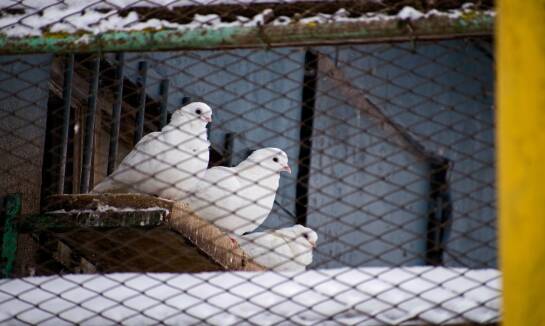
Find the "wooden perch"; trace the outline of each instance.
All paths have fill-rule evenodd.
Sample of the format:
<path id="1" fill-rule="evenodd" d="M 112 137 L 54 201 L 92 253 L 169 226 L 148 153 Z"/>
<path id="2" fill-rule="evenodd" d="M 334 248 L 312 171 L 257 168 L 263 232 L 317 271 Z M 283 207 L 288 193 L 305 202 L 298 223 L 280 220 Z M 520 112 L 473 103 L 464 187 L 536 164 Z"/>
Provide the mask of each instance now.
<path id="1" fill-rule="evenodd" d="M 107 194 L 93 195 L 89 194 L 71 195 L 55 195 L 48 197 L 47 206 L 47 210 L 50 211 L 62 209 L 76 209 L 80 210 L 89 209 L 97 209 L 99 205 L 116 207 L 117 208 L 128 208 L 141 209 L 153 207 L 163 208 L 168 210 L 172 208 L 173 201 L 162 199 L 156 197 L 137 194 L 129 194 Z"/>
<path id="2" fill-rule="evenodd" d="M 215 226 L 200 218 L 190 210 L 186 204 L 139 194 L 108 194 L 86 195 L 54 195 L 49 198 L 46 213 L 38 216 L 31 216 L 22 220 L 19 227 L 28 232 L 45 232 L 71 250 L 70 254 L 101 271 L 176 271 L 180 272 L 189 271 L 193 272 L 215 270 L 265 271 L 265 268 L 253 262 L 243 250 L 231 241 L 229 237 Z M 142 237 L 142 249 L 125 246 L 116 251 L 117 244 L 125 242 L 135 243 L 139 241 Z M 154 262 L 166 258 L 165 266 L 170 258 L 177 263 L 162 270 Z M 159 253 L 150 258 L 149 252 L 150 248 Z M 104 251 L 104 246 L 114 249 Z M 56 249 L 56 258 L 61 257 Z M 61 262 L 66 266 L 66 258 Z M 107 231 L 118 229 L 121 231 Z"/>
<path id="3" fill-rule="evenodd" d="M 97 271 L 95 266 L 86 259 L 82 257 L 74 261 L 73 257 L 75 254 L 73 249 L 61 240 L 57 240 L 57 247 L 53 254 L 53 258 L 59 263 L 66 268 L 75 270 L 77 274 L 78 273 L 96 273 Z"/>
<path id="4" fill-rule="evenodd" d="M 346 100 L 347 103 L 356 108 L 366 116 L 375 122 L 381 128 L 386 132 L 387 137 L 387 141 L 391 141 L 402 148 L 410 152 L 420 159 L 438 164 L 444 164 L 447 159 L 426 149 L 405 130 L 404 128 L 393 121 L 382 112 L 368 97 L 363 91 L 353 86 L 349 80 L 344 74 L 329 57 L 323 54 L 318 54 L 318 68 L 321 73 L 329 78 L 329 80 Z"/>
<path id="5" fill-rule="evenodd" d="M 228 236 L 214 225 L 200 218 L 188 208 L 187 204 L 175 202 L 168 221 L 171 228 L 177 231 L 185 237 L 220 265 L 227 270 L 261 271 L 265 270 L 265 268 L 253 262 L 249 257 L 239 246 L 234 244 Z"/>

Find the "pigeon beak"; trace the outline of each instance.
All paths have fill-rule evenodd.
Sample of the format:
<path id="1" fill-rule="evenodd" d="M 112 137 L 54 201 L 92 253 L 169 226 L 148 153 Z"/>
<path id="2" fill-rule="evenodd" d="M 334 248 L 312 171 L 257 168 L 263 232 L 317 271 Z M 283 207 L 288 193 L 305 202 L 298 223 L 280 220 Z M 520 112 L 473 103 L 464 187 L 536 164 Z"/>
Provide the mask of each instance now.
<path id="1" fill-rule="evenodd" d="M 287 165 L 282 166 L 282 167 L 281 171 L 285 171 L 289 173 L 290 175 L 291 173 L 291 167 L 290 169 L 289 165 L 285 164 Z"/>
<path id="2" fill-rule="evenodd" d="M 308 241 L 311 245 L 313 249 L 314 248 L 316 247 L 316 242 L 312 240 L 308 240 Z"/>
<path id="3" fill-rule="evenodd" d="M 201 118 L 200 116 L 201 120 L 206 121 L 204 122 L 211 123 L 212 121 L 212 117 L 210 116 L 201 116 Z"/>

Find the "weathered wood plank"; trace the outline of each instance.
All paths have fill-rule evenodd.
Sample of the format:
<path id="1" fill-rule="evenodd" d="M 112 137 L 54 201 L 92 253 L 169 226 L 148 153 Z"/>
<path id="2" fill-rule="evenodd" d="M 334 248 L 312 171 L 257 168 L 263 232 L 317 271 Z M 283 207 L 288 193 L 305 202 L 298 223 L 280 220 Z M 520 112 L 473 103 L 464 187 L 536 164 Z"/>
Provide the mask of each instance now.
<path id="1" fill-rule="evenodd" d="M 168 212 L 163 209 L 141 211 L 135 210 L 111 211 L 71 210 L 73 211 L 60 210 L 40 215 L 34 215 L 23 218 L 18 224 L 18 228 L 24 232 L 32 232 L 44 230 L 71 228 L 106 228 L 129 227 L 150 227 L 162 225 Z"/>
<path id="2" fill-rule="evenodd" d="M 96 267 L 88 260 L 84 257 L 79 256 L 72 248 L 60 239 L 57 243 L 57 250 L 53 254 L 53 258 L 62 265 L 72 271 L 79 273 L 96 273 L 97 271 Z"/>
<path id="3" fill-rule="evenodd" d="M 154 236 L 154 244 L 141 245 L 143 249 L 152 246 L 173 247 L 173 241 L 180 243 L 174 247 L 186 256 L 202 258 L 187 259 L 186 265 L 199 260 L 205 266 L 202 259 L 210 260 L 215 267 L 192 268 L 191 271 L 219 270 L 236 270 L 261 271 L 266 269 L 251 260 L 246 253 L 223 232 L 213 225 L 199 217 L 189 210 L 187 204 L 139 194 L 103 194 L 97 195 L 85 194 L 83 195 L 52 195 L 48 201 L 48 212 L 41 215 L 30 216 L 22 220 L 18 226 L 25 232 L 49 231 L 47 233 L 61 234 L 64 242 L 71 248 L 76 248 L 78 252 L 100 271 L 129 271 L 124 269 L 111 257 L 100 248 L 100 241 L 120 241 L 118 232 L 132 234 L 136 242 L 148 242 L 149 235 L 142 235 L 140 240 L 135 232 L 153 232 L 150 230 L 163 230 L 160 236 Z M 176 270 L 147 266 L 145 261 L 141 261 L 140 265 L 146 271 L 172 271 Z M 139 260 L 138 252 L 127 247 L 126 258 Z M 85 246 L 78 243 L 77 239 L 84 239 L 90 231 L 93 235 Z M 93 255 L 97 257 L 104 256 L 101 263 L 95 265 L 96 259 L 88 258 Z M 131 265 L 131 271 L 139 270 L 135 265 Z M 184 263 L 179 262 L 179 270 Z M 174 255 L 170 253 L 164 257 Z M 120 258 L 124 256 L 117 253 Z"/>
<path id="4" fill-rule="evenodd" d="M 120 208 L 127 208 L 142 209 L 156 207 L 170 210 L 175 202 L 168 200 L 152 196 L 132 193 L 126 193 L 124 194 L 89 194 L 67 195 L 54 195 L 49 197 L 47 203 L 47 211 L 52 211 L 62 209 L 68 210 L 77 209 L 96 209 L 101 205 L 110 206 Z"/>
<path id="5" fill-rule="evenodd" d="M 63 249 L 70 252 L 69 256 L 64 258 L 62 265 L 72 272 L 92 272 L 84 270 L 90 265 L 99 273 L 126 272 L 198 272 L 225 270 L 225 269 L 177 233 L 165 226 L 151 228 L 77 229 L 64 232 L 49 232 L 50 247 L 58 252 L 59 243 L 63 243 Z"/>
<path id="6" fill-rule="evenodd" d="M 235 244 L 228 236 L 213 225 L 200 218 L 190 210 L 186 204 L 177 202 L 174 205 L 169 218 L 169 226 L 181 234 L 211 258 L 227 270 L 263 271 L 265 268 L 253 262 L 246 253 Z"/>

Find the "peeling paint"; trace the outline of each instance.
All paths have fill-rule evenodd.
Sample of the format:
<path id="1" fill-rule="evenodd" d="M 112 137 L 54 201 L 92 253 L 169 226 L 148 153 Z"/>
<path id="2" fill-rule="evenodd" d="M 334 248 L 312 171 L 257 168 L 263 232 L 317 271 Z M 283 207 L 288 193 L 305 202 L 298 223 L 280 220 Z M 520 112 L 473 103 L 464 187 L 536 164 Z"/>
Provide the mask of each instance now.
<path id="1" fill-rule="evenodd" d="M 294 24 L 277 26 L 247 27 L 235 26 L 216 29 L 198 28 L 188 30 L 162 29 L 158 30 L 106 32 L 98 35 L 81 33 L 72 34 L 58 33 L 45 33 L 40 36 L 17 38 L 0 34 L 0 54 L 91 52 L 144 51 L 239 48 L 254 48 L 324 44 L 364 43 L 418 39 L 439 39 L 473 36 L 491 36 L 494 29 L 494 17 L 477 11 L 469 11 L 457 18 L 438 16 L 433 16 L 408 22 L 398 20 L 384 20 L 352 22 L 322 23 Z M 83 38 L 87 42 L 77 42 Z"/>

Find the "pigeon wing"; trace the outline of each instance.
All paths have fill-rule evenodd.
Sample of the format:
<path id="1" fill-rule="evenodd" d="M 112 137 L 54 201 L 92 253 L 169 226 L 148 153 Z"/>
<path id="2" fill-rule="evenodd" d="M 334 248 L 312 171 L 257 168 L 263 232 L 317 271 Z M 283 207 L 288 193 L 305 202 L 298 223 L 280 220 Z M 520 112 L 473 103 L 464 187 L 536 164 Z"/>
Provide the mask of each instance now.
<path id="1" fill-rule="evenodd" d="M 153 148 L 159 137 L 162 132 L 153 132 L 147 134 L 138 142 L 130 153 L 123 159 L 118 168 L 113 174 L 104 179 L 93 188 L 92 193 L 121 193 L 130 192 L 131 188 L 129 183 L 122 181 L 131 178 L 131 168 L 140 162 L 144 161 L 147 155 L 143 154 L 149 152 L 149 148 Z"/>
<path id="2" fill-rule="evenodd" d="M 236 229 L 236 225 L 232 223 L 236 216 L 232 216 L 240 205 L 240 201 L 236 194 L 240 188 L 240 183 L 239 178 L 232 168 L 222 167 L 215 167 L 206 171 L 204 178 L 199 184 L 199 188 L 194 196 L 189 201 L 190 207 L 201 217 L 213 223 L 217 226 L 227 231 L 232 232 Z"/>
<path id="3" fill-rule="evenodd" d="M 268 268 L 275 270 L 289 270 L 290 262 L 293 256 L 291 249 L 283 236 L 276 230 L 268 230 L 268 231 L 251 234 L 241 237 L 241 247 L 258 263 Z"/>

